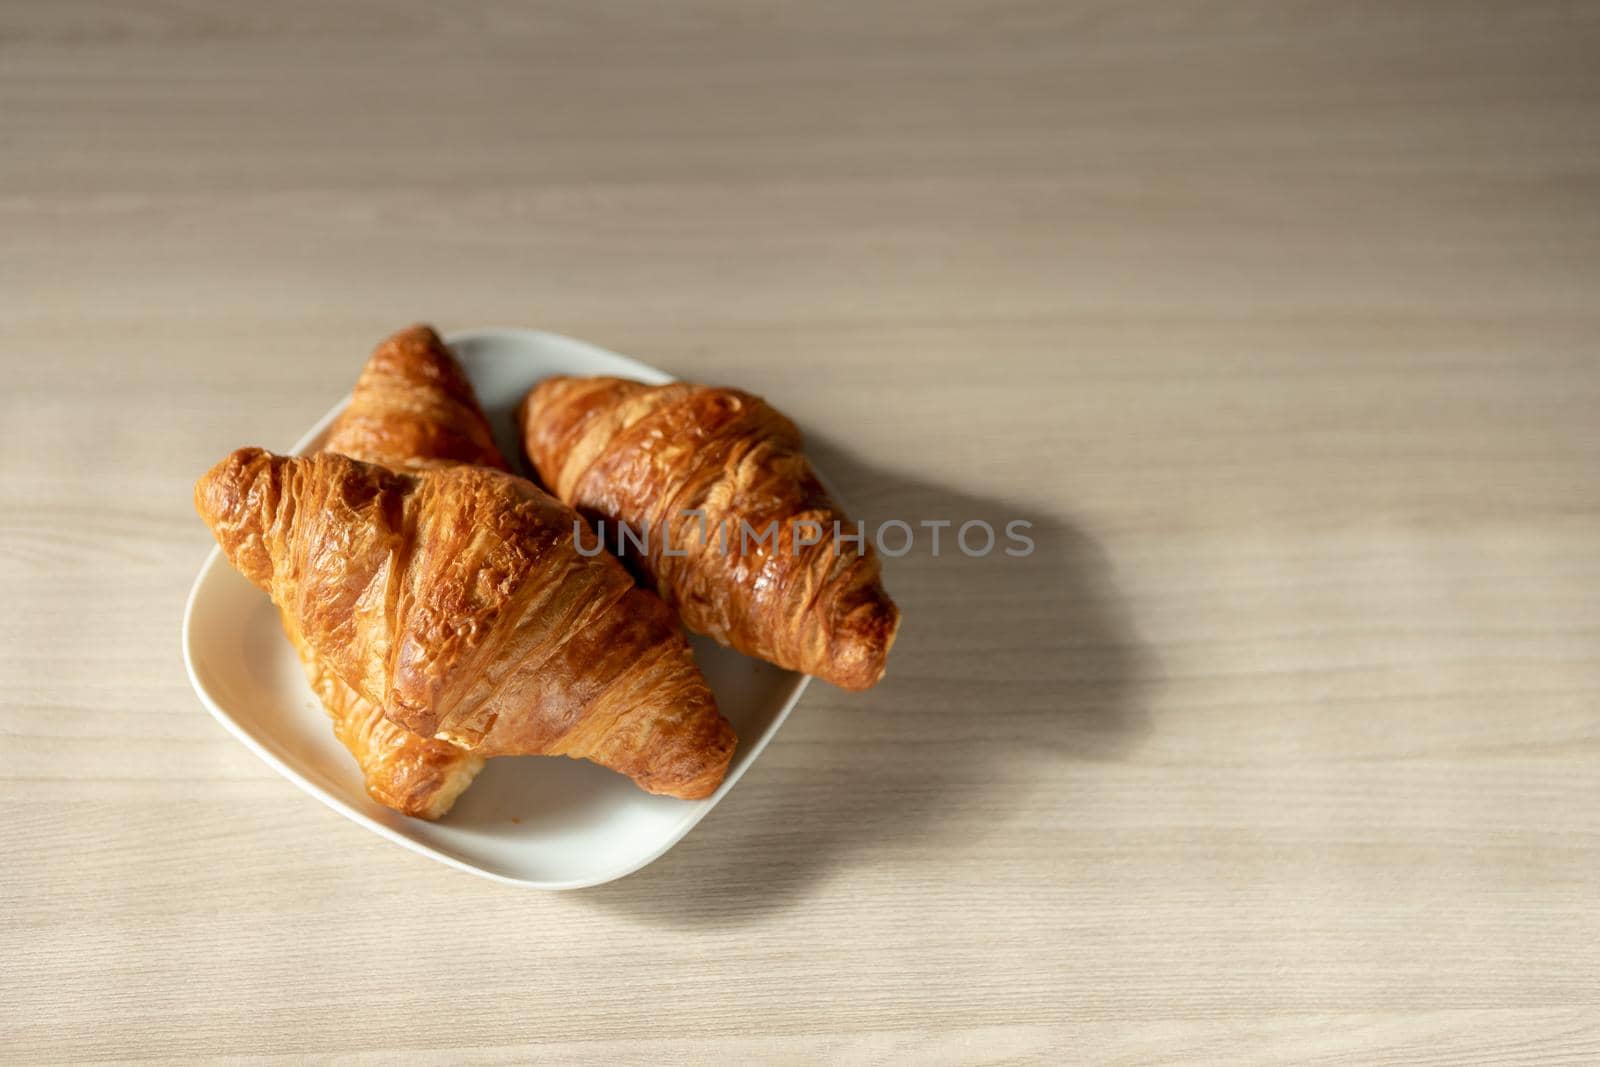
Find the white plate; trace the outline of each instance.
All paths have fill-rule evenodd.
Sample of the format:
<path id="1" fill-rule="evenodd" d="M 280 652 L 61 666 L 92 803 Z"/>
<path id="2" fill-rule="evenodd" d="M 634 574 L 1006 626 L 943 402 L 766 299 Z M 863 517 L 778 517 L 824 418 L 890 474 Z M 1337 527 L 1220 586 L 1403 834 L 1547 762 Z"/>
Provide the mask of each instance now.
<path id="1" fill-rule="evenodd" d="M 694 652 L 723 712 L 738 733 L 738 748 L 721 787 L 707 800 L 689 801 L 647 795 L 622 776 L 583 761 L 536 757 L 492 759 L 446 817 L 434 823 L 408 818 L 369 800 L 354 760 L 332 735 L 330 721 L 311 691 L 267 597 L 241 577 L 214 549 L 201 570 L 186 605 L 182 638 L 189 677 L 201 701 L 224 726 L 285 777 L 350 819 L 401 845 L 466 871 L 508 883 L 548 889 L 576 888 L 607 882 L 637 870 L 666 852 L 724 797 L 769 742 L 802 694 L 809 679 L 720 647 L 708 639 L 692 638 Z M 513 417 L 515 406 L 534 383 L 552 374 L 612 374 L 658 384 L 672 379 L 658 370 L 580 341 L 537 331 L 486 328 L 458 334 L 448 339 L 477 390 L 505 455 L 516 465 L 522 462 Z M 346 402 L 339 403 L 294 446 L 295 453 L 313 452 Z M 352 357 L 352 379 L 360 364 Z"/>

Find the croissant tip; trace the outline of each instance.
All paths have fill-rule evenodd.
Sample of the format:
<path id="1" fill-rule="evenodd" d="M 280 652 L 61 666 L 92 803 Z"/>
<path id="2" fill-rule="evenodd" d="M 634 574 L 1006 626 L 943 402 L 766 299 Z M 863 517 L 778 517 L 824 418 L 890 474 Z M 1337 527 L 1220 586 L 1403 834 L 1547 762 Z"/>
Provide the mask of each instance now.
<path id="1" fill-rule="evenodd" d="M 411 325 L 391 335 L 384 343 L 405 346 L 421 346 L 429 348 L 444 348 L 444 342 L 435 327 L 430 324 L 418 322 Z"/>
<path id="2" fill-rule="evenodd" d="M 289 460 L 259 448 L 248 447 L 235 450 L 208 470 L 195 484 L 194 505 L 229 560 L 247 579 L 264 588 L 273 568 L 260 534 L 267 520 L 264 510 L 276 506 L 271 503 L 281 485 L 278 467 Z"/>
<path id="3" fill-rule="evenodd" d="M 838 653 L 820 677 L 846 691 L 857 692 L 872 688 L 885 676 L 889 654 L 897 637 L 902 617 L 897 605 L 884 594 L 856 611 L 840 626 Z"/>
<path id="4" fill-rule="evenodd" d="M 737 746 L 737 739 L 731 727 L 718 715 L 718 725 L 721 736 L 718 741 L 697 755 L 698 770 L 692 777 L 649 781 L 636 780 L 647 792 L 684 800 L 704 799 L 715 793 L 724 780 Z"/>
<path id="5" fill-rule="evenodd" d="M 259 462 L 263 457 L 271 458 L 271 453 L 258 447 L 247 446 L 236 449 L 214 464 L 197 480 L 195 488 L 195 501 L 197 510 L 203 517 L 220 515 L 224 513 L 233 488 L 239 484 L 245 471 Z"/>
<path id="6" fill-rule="evenodd" d="M 542 402 L 543 398 L 564 384 L 573 380 L 573 375 L 552 375 L 539 380 L 528 392 L 524 398 L 523 405 L 530 408 L 537 402 Z"/>
<path id="7" fill-rule="evenodd" d="M 364 373 L 373 368 L 419 366 L 426 369 L 432 365 L 455 362 L 447 347 L 434 327 L 425 323 L 415 323 L 384 338 L 374 349 Z M 456 371 L 452 379 L 461 373 L 453 365 L 448 369 Z"/>

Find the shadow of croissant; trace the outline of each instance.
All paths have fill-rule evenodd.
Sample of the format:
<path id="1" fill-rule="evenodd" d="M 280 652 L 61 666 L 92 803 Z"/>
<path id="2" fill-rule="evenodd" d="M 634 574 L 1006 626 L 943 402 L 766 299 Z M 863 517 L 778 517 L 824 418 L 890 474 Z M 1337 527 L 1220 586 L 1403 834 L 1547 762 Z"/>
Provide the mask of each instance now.
<path id="1" fill-rule="evenodd" d="M 983 834 L 1008 807 L 1026 800 L 1043 775 L 1069 773 L 1072 762 L 1117 760 L 1148 730 L 1140 695 L 1149 664 L 1112 585 L 1107 559 L 1093 540 L 1062 518 L 1016 511 L 1002 503 L 874 471 L 824 442 L 809 441 L 808 454 L 856 518 L 873 530 L 884 520 L 952 519 L 934 557 L 929 531 L 920 527 L 910 553 L 884 561 L 885 582 L 904 616 L 885 679 L 866 693 L 851 694 L 815 681 L 778 736 L 719 807 L 683 842 L 657 862 L 626 879 L 582 892 L 584 902 L 647 922 L 694 927 L 744 922 L 802 900 L 845 864 L 917 864 L 919 878 L 963 876 L 928 860 L 941 846 Z M 994 551 L 977 559 L 962 554 L 955 542 L 956 527 L 971 518 L 987 521 L 998 534 Z M 1027 521 L 1035 550 L 1024 558 L 1006 556 L 1006 525 L 1017 518 Z M 1048 818 L 1071 818 L 1071 811 L 1055 811 Z"/>

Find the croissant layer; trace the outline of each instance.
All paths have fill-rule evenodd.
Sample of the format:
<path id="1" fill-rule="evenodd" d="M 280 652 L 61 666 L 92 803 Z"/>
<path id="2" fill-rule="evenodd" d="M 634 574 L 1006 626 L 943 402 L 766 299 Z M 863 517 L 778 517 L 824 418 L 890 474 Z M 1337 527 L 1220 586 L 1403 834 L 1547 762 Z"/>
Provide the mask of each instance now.
<path id="1" fill-rule="evenodd" d="M 443 741 L 423 737 L 387 720 L 380 705 L 365 699 L 322 665 L 302 639 L 292 637 L 312 689 L 332 720 L 335 736 L 358 761 L 368 794 L 378 803 L 413 817 L 436 820 L 446 814 L 484 765 L 483 758 Z"/>
<path id="2" fill-rule="evenodd" d="M 544 754 L 588 759 L 628 775 L 647 791 L 688 798 L 709 795 L 721 781 L 736 743 L 665 603 L 637 586 L 615 558 L 580 554 L 574 541 L 578 514 L 522 479 L 483 467 L 455 466 L 409 474 L 327 453 L 301 459 L 241 448 L 208 472 L 196 488 L 197 507 L 235 568 L 272 596 L 321 664 L 398 726 L 482 756 Z"/>
<path id="3" fill-rule="evenodd" d="M 506 469 L 506 464 L 468 378 L 437 332 L 425 325 L 416 325 L 390 336 L 375 349 L 357 381 L 350 402 L 330 430 L 322 449 L 401 470 L 413 470 L 459 463 Z"/>
<path id="4" fill-rule="evenodd" d="M 679 383 L 653 387 L 625 379 L 556 377 L 544 380 L 525 397 L 518 411 L 525 449 L 546 487 L 585 514 L 647 534 L 643 552 L 630 540 L 631 562 L 679 615 L 686 627 L 753 656 L 859 691 L 881 679 L 899 623 L 899 611 L 882 586 L 879 561 L 857 527 L 831 499 L 803 454 L 801 436 L 795 424 L 758 397 L 737 390 Z"/>
<path id="5" fill-rule="evenodd" d="M 467 462 L 502 469 L 506 466 L 468 379 L 437 333 L 423 324 L 396 333 L 378 346 L 363 369 L 348 404 L 328 433 L 322 449 L 403 470 Z M 305 643 L 292 616 L 282 612 L 284 630 L 298 652 L 311 687 L 332 719 L 336 736 L 358 761 L 367 793 L 378 803 L 415 817 L 437 819 L 446 813 L 484 765 L 482 758 L 443 741 L 421 736 L 387 720 L 380 706 L 367 701 L 324 666 Z"/>

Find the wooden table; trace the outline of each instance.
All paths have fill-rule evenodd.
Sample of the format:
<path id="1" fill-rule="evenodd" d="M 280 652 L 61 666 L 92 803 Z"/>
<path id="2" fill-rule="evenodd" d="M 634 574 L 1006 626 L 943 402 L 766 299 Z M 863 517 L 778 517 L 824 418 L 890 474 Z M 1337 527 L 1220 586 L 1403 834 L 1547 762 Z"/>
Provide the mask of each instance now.
<path id="1" fill-rule="evenodd" d="M 308 1 L 227 9 L 14 2 L 0 9 L 0 789 L 0 1058 L 16 1062 L 110 1058 L 718 1062 L 1535 1063 L 1600 1059 L 1600 7 L 1537 3 L 697 5 L 335 8 Z M 886 683 L 863 697 L 817 686 L 730 799 L 666 858 L 620 883 L 574 894 L 519 893 L 407 854 L 306 798 L 222 731 L 188 690 L 177 644 L 182 600 L 211 540 L 189 505 L 192 480 L 234 445 L 286 446 L 342 393 L 377 338 L 418 318 L 443 327 L 535 324 L 777 399 L 817 441 L 815 457 L 866 519 L 1029 519 L 1040 547 L 1024 561 L 915 550 L 887 570 L 908 619 Z"/>

